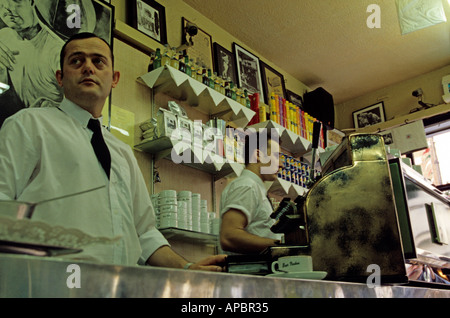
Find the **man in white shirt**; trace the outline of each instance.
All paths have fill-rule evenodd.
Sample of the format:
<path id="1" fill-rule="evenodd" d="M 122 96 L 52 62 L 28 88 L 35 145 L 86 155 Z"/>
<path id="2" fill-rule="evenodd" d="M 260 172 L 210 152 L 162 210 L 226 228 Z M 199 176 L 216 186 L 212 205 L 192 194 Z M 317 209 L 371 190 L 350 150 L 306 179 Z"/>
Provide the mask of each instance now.
<path id="1" fill-rule="evenodd" d="M 113 68 L 113 54 L 108 44 L 103 40 L 90 33 L 81 33 L 71 38 L 61 50 L 62 68 L 56 72 L 57 81 L 64 90 L 65 98 L 59 107 L 24 109 L 8 118 L 0 131 L 0 199 L 36 202 L 105 186 L 100 189 L 63 199 L 44 203 L 35 210 L 33 219 L 47 222 L 52 225 L 78 229 L 92 236 L 121 237 L 115 244 L 97 244 L 86 246 L 82 253 L 70 256 L 111 264 L 129 265 L 144 264 L 160 266 L 218 271 L 223 270 L 219 264 L 224 262 L 224 255 L 211 256 L 195 264 L 190 263 L 171 249 L 167 241 L 155 227 L 155 215 L 143 178 L 131 149 L 114 137 L 102 126 L 101 131 L 111 157 L 111 166 L 107 174 L 98 160 L 91 144 L 93 133 L 87 126 L 90 120 L 100 118 L 103 106 L 112 89 L 117 85 L 121 74 Z"/>
<path id="2" fill-rule="evenodd" d="M 245 140 L 245 160 L 246 166 L 241 175 L 227 186 L 222 193 L 220 203 L 220 214 L 221 218 L 220 241 L 222 250 L 229 254 L 235 253 L 242 254 L 254 254 L 262 252 L 265 248 L 276 245 L 281 238 L 280 234 L 273 233 L 269 228 L 276 222 L 269 217 L 273 211 L 271 203 L 268 199 L 264 181 L 276 181 L 278 169 L 282 164 L 279 159 L 279 148 L 278 135 L 269 133 L 269 130 L 264 129 L 257 132 L 248 128 Z"/>

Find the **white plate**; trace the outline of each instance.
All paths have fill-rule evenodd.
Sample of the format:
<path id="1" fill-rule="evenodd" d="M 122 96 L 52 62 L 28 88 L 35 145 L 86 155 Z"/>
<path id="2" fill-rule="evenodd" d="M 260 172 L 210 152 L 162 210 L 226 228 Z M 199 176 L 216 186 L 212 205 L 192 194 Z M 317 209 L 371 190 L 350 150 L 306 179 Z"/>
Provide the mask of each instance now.
<path id="1" fill-rule="evenodd" d="M 269 274 L 265 276 L 269 277 L 294 278 L 303 279 L 320 280 L 326 277 L 327 273 L 328 272 L 318 271 L 314 271 L 312 272 L 297 272 L 279 273 Z"/>

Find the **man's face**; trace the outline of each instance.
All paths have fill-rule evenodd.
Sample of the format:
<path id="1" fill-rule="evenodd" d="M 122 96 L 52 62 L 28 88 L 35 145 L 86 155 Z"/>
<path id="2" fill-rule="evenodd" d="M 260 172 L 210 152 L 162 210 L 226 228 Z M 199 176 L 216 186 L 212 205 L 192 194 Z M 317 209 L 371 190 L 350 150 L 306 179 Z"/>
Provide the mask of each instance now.
<path id="1" fill-rule="evenodd" d="M 267 155 L 260 151 L 260 157 L 259 161 L 261 162 L 261 174 L 263 181 L 275 181 L 277 178 L 277 174 L 280 167 L 282 167 L 282 163 L 279 159 L 280 150 L 279 141 L 271 139 L 268 144 Z"/>
<path id="2" fill-rule="evenodd" d="M 57 71 L 57 79 L 60 86 L 64 88 L 64 93 L 67 98 L 90 112 L 95 116 L 100 116 L 102 107 L 112 88 L 117 85 L 119 78 L 119 73 L 113 71 L 111 53 L 108 45 L 98 38 L 88 38 L 84 39 L 73 40 L 66 46 L 63 65 L 63 71 Z"/>
<path id="3" fill-rule="evenodd" d="M 20 31 L 36 24 L 36 21 L 34 16 L 33 9 L 32 0 L 0 0 L 0 17 L 4 22 L 7 26 L 17 31 Z"/>

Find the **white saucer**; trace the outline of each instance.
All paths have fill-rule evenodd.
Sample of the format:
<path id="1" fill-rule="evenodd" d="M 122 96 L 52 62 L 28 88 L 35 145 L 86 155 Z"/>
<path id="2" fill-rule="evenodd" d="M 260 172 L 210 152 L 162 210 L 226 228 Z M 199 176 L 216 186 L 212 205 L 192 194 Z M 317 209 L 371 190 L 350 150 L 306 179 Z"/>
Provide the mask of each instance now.
<path id="1" fill-rule="evenodd" d="M 313 271 L 309 272 L 297 272 L 277 273 L 265 275 L 268 277 L 273 277 L 290 278 L 307 279 L 316 280 L 320 280 L 326 277 L 327 273 L 328 272 L 320 271 Z"/>

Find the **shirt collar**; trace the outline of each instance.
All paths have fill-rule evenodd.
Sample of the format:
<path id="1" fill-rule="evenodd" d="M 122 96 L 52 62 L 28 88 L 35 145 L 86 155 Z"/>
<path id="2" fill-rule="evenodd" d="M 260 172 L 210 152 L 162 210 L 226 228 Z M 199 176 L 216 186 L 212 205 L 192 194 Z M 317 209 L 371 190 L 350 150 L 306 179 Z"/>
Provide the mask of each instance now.
<path id="1" fill-rule="evenodd" d="M 64 98 L 59 107 L 61 110 L 73 118 L 80 123 L 83 127 L 87 127 L 89 120 L 94 117 L 87 111 L 73 102 L 66 98 Z M 102 123 L 102 117 L 99 117 L 100 123 Z"/>
<path id="2" fill-rule="evenodd" d="M 260 177 L 253 172 L 247 169 L 244 169 L 241 174 L 242 175 L 251 179 L 259 186 L 264 193 L 266 193 L 266 189 L 263 181 Z"/>

